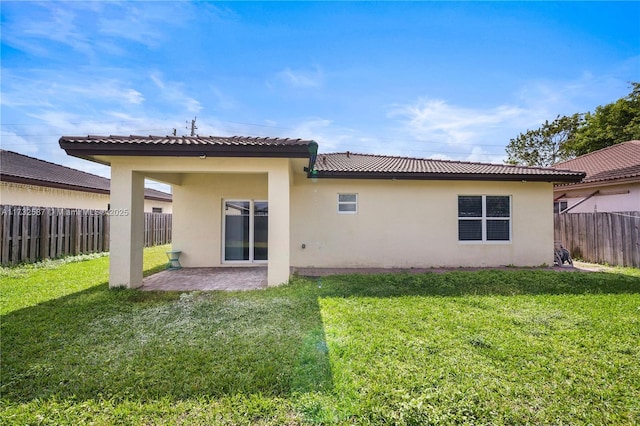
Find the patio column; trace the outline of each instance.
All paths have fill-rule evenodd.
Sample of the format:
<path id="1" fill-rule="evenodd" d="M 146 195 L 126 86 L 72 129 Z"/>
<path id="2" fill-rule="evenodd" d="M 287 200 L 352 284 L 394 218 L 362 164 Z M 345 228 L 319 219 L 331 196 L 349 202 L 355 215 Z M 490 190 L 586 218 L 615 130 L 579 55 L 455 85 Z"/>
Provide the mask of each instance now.
<path id="1" fill-rule="evenodd" d="M 285 283 L 289 280 L 290 271 L 290 180 L 288 162 L 280 169 L 268 171 L 268 201 L 269 205 L 268 226 L 268 286 L 275 286 Z"/>
<path id="2" fill-rule="evenodd" d="M 142 286 L 143 270 L 144 222 L 144 175 L 119 165 L 114 162 L 111 166 L 110 229 L 110 269 L 109 288 L 119 287 L 134 288 Z"/>

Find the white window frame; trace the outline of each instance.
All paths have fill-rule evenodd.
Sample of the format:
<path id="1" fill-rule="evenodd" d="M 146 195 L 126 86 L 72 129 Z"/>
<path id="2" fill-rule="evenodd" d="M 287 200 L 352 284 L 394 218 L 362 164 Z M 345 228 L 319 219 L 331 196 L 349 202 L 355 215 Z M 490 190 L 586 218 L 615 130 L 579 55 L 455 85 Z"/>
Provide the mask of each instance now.
<path id="1" fill-rule="evenodd" d="M 459 201 L 459 197 L 481 197 L 482 203 L 482 215 L 479 217 L 460 217 L 458 211 L 458 225 L 457 230 L 458 234 L 457 241 L 461 244 L 512 244 L 512 228 L 513 204 L 511 195 L 493 194 L 459 194 L 455 201 Z M 508 197 L 509 201 L 509 217 L 488 217 L 486 213 L 486 196 L 497 197 Z M 478 240 L 459 240 L 459 220 L 481 220 L 481 233 L 482 239 Z M 487 240 L 487 220 L 508 220 L 509 224 L 509 240 Z"/>
<path id="2" fill-rule="evenodd" d="M 337 196 L 337 213 L 340 214 L 350 215 L 357 214 L 358 212 L 358 193 L 349 193 L 343 192 L 345 193 L 338 193 Z M 355 201 L 341 201 L 340 198 L 341 195 L 351 195 L 355 196 Z M 340 210 L 340 207 L 344 205 L 354 205 L 356 209 L 352 211 L 348 211 Z"/>
<path id="3" fill-rule="evenodd" d="M 568 201 L 566 200 L 559 200 L 554 202 L 554 214 L 555 212 L 555 207 L 556 203 L 558 207 L 558 212 L 556 213 L 562 213 L 568 209 Z M 564 203 L 564 208 L 562 208 L 562 207 Z"/>
<path id="4" fill-rule="evenodd" d="M 268 260 L 254 260 L 254 253 L 254 206 L 256 202 L 268 202 L 268 200 L 238 199 L 222 199 L 222 228 L 221 233 L 222 237 L 221 242 L 221 264 L 268 264 Z M 226 218 L 225 207 L 227 202 L 250 202 L 249 213 L 249 260 L 226 260 Z"/>

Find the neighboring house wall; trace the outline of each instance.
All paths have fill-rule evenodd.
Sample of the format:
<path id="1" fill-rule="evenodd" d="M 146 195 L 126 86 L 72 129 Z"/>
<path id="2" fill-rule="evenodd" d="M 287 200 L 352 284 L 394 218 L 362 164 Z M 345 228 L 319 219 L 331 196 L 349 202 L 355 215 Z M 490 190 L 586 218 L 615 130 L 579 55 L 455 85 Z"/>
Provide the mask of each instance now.
<path id="1" fill-rule="evenodd" d="M 109 203 L 109 195 L 97 193 L 70 190 L 31 185 L 8 182 L 0 182 L 1 203 L 7 205 L 29 206 L 40 207 L 55 207 L 106 210 Z"/>
<path id="2" fill-rule="evenodd" d="M 144 212 L 153 212 L 153 208 L 158 208 L 163 209 L 157 213 L 172 213 L 172 202 L 161 201 L 149 199 L 145 199 L 144 206 Z"/>
<path id="3" fill-rule="evenodd" d="M 570 213 L 616 212 L 633 211 L 640 211 L 640 182 L 634 183 L 606 185 L 598 187 L 575 189 L 565 191 L 557 187 L 555 196 L 567 194 L 558 201 L 566 201 Z M 573 208 L 570 208 L 583 200 L 595 191 L 600 191 L 600 193 L 595 195 Z"/>
<path id="4" fill-rule="evenodd" d="M 0 182 L 0 203 L 6 205 L 45 207 L 78 208 L 82 209 L 107 210 L 110 202 L 110 198 L 108 194 L 63 189 L 9 182 Z M 152 212 L 154 207 L 162 208 L 162 213 L 172 213 L 172 203 L 169 202 L 145 199 L 144 208 L 144 212 Z"/>
<path id="5" fill-rule="evenodd" d="M 316 183 L 303 177 L 296 179 L 292 189 L 291 242 L 291 264 L 295 267 L 376 267 L 495 266 L 504 265 L 535 266 L 553 263 L 553 218 L 549 210 L 552 199 L 552 183 L 447 181 L 353 180 L 318 179 Z M 511 242 L 470 243 L 458 241 L 458 195 L 511 195 Z M 338 193 L 358 193 L 358 214 L 338 214 L 337 209 L 337 197 Z"/>

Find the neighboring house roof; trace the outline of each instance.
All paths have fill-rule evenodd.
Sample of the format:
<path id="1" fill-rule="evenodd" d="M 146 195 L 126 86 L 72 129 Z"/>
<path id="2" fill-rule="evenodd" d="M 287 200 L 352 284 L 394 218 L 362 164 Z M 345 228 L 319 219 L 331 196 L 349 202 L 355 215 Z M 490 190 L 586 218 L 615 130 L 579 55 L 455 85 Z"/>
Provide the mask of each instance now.
<path id="1" fill-rule="evenodd" d="M 578 170 L 584 171 L 586 175 L 584 179 L 581 183 L 585 184 L 587 183 L 606 182 L 624 179 L 631 179 L 635 178 L 640 180 L 640 140 L 632 140 L 607 147 L 555 165 L 552 167 L 556 168 Z"/>
<path id="2" fill-rule="evenodd" d="M 96 156 L 104 155 L 109 156 L 129 155 L 146 156 L 195 156 L 208 155 L 212 156 L 309 158 L 309 167 L 304 169 L 314 177 L 328 178 L 383 179 L 483 180 L 494 180 L 515 181 L 520 180 L 554 182 L 579 182 L 585 173 L 549 168 L 543 168 L 450 161 L 362 154 L 341 153 L 317 155 L 318 144 L 314 141 L 298 139 L 266 138 L 235 136 L 231 137 L 203 136 L 186 137 L 170 136 L 64 136 L 60 138 L 60 145 L 68 154 L 97 161 Z"/>
<path id="3" fill-rule="evenodd" d="M 84 158 L 88 156 L 99 155 L 173 156 L 196 156 L 207 155 L 221 157 L 225 156 L 240 157 L 267 157 L 308 158 L 310 146 L 315 146 L 317 151 L 317 145 L 314 141 L 298 139 L 234 136 L 229 137 L 211 136 L 90 136 L 64 136 L 59 139 L 60 146 L 70 155 Z"/>
<path id="4" fill-rule="evenodd" d="M 110 179 L 49 162 L 7 150 L 0 150 L 0 177 L 2 181 L 18 183 L 96 193 L 110 194 Z M 173 195 L 145 187 L 145 199 L 171 202 Z"/>
<path id="5" fill-rule="evenodd" d="M 530 167 L 472 162 L 455 161 L 380 155 L 347 153 L 319 154 L 316 163 L 315 168 L 318 177 L 338 178 L 423 179 L 458 180 L 497 180 L 514 181 L 518 180 L 564 182 L 577 182 L 583 177 L 585 173 L 566 170 L 560 170 L 549 168 Z"/>

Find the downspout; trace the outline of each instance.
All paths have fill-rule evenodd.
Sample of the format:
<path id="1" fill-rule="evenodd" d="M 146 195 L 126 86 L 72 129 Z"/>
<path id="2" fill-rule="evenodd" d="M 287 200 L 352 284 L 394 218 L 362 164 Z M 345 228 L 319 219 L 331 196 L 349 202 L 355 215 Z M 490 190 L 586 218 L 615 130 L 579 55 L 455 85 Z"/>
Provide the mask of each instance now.
<path id="1" fill-rule="evenodd" d="M 588 196 L 578 202 L 570 207 L 561 212 L 563 214 L 568 212 L 571 210 L 599 193 L 599 189 Z"/>
<path id="2" fill-rule="evenodd" d="M 317 173 L 317 170 L 315 170 L 315 166 L 317 158 L 318 146 L 317 142 L 311 141 L 308 148 L 309 154 L 309 160 L 308 167 L 303 168 L 306 173 L 307 171 L 307 177 L 316 177 Z"/>

